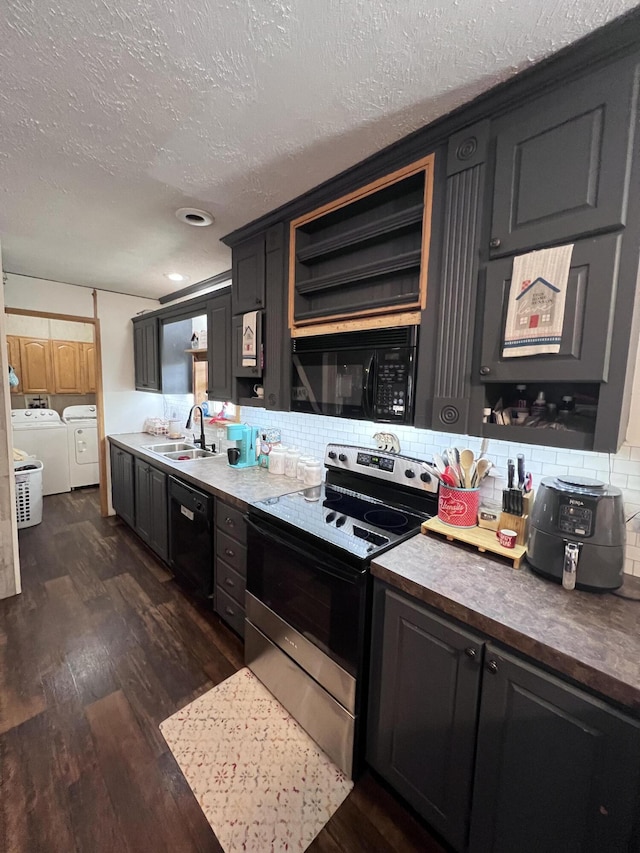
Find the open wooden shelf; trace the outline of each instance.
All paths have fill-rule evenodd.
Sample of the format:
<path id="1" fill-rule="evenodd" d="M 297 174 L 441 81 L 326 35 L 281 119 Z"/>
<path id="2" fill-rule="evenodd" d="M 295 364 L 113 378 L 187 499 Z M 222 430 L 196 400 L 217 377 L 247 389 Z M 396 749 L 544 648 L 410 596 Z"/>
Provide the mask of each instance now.
<path id="1" fill-rule="evenodd" d="M 562 430 L 511 425 L 482 424 L 482 436 L 504 441 L 517 442 L 525 444 L 550 446 L 564 449 L 593 450 L 595 434 L 570 430 Z"/>

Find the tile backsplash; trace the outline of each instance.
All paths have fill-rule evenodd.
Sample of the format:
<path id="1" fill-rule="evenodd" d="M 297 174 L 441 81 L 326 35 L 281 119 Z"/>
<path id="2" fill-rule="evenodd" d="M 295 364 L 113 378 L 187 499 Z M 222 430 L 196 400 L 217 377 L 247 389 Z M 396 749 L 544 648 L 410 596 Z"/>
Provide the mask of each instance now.
<path id="1" fill-rule="evenodd" d="M 487 456 L 495 465 L 490 476 L 482 484 L 482 498 L 499 501 L 506 484 L 507 459 L 523 452 L 526 460 L 526 470 L 532 473 L 534 490 L 542 477 L 573 472 L 618 486 L 623 492 L 627 523 L 626 572 L 640 577 L 640 447 L 624 444 L 617 454 L 577 451 L 492 440 L 488 444 Z M 323 416 L 269 411 L 244 406 L 241 410 L 241 421 L 251 425 L 281 429 L 283 445 L 295 447 L 323 461 L 327 442 L 339 442 L 375 447 L 374 432 L 385 431 L 385 425 Z M 392 431 L 400 440 L 402 453 L 431 461 L 434 452 L 439 452 L 451 445 L 469 447 L 479 454 L 481 439 L 452 433 L 441 433 L 409 427 L 393 427 Z M 631 518 L 637 511 L 639 516 Z"/>

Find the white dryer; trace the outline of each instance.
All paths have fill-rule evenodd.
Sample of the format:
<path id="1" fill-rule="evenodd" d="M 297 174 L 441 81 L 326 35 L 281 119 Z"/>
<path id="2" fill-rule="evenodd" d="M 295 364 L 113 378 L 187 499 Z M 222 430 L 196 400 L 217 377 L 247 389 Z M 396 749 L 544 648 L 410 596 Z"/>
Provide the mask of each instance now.
<path id="1" fill-rule="evenodd" d="M 77 405 L 66 407 L 63 411 L 62 419 L 67 429 L 70 481 L 71 488 L 92 485 L 99 483 L 99 456 L 97 430 L 97 411 L 95 405 Z"/>
<path id="2" fill-rule="evenodd" d="M 13 446 L 24 451 L 43 462 L 43 495 L 55 494 L 70 491 L 69 458 L 67 428 L 56 411 L 51 409 L 16 409 L 11 412 L 12 420 Z"/>

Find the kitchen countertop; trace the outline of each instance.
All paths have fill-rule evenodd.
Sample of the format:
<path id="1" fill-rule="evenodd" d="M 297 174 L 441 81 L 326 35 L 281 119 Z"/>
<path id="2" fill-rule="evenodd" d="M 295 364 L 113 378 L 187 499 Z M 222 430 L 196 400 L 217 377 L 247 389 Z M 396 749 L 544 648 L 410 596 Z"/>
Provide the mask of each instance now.
<path id="1" fill-rule="evenodd" d="M 267 469 L 256 467 L 237 469 L 228 465 L 226 454 L 180 462 L 168 459 L 153 452 L 144 450 L 144 446 L 171 442 L 166 436 L 154 436 L 143 433 L 109 435 L 108 438 L 111 443 L 138 456 L 147 460 L 156 467 L 176 476 L 192 485 L 244 510 L 251 502 L 296 491 L 302 488 L 300 481 L 277 475 L 269 474 Z"/>
<path id="2" fill-rule="evenodd" d="M 585 686 L 636 711 L 640 711 L 640 601 L 626 600 L 616 595 L 564 590 L 560 585 L 535 575 L 525 564 L 518 571 L 505 563 L 430 535 L 418 535 L 377 557 L 370 568 L 374 576 Z M 636 578 L 628 578 L 624 589 L 638 595 L 640 584 Z"/>

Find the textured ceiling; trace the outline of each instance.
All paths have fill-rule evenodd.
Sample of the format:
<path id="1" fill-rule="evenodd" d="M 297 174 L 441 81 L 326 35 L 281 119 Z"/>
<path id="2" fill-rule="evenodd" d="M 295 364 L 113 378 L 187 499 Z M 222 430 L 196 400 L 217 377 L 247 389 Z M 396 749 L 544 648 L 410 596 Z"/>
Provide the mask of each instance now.
<path id="1" fill-rule="evenodd" d="M 6 271 L 156 297 L 180 287 L 162 276 L 177 269 L 195 282 L 229 268 L 231 255 L 218 238 L 301 193 L 451 109 L 528 64 L 556 50 L 637 5 L 629 0 L 224 0 L 62 0 L 54 4 L 23 0 L 4 0 L 0 25 L 0 232 Z M 190 228 L 174 218 L 174 210 L 185 205 L 208 209 L 217 219 L 209 228 Z"/>

